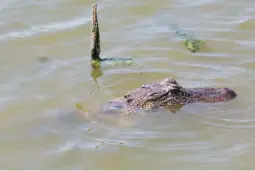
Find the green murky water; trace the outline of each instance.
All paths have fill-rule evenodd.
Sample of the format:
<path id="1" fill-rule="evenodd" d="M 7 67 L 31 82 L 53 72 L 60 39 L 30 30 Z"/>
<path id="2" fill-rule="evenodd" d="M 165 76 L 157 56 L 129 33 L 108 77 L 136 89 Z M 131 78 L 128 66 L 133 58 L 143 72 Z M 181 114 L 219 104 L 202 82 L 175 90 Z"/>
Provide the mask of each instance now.
<path id="1" fill-rule="evenodd" d="M 90 47 L 91 11 L 92 0 L 51 0 L 39 1 L 3 0 L 0 4 L 0 140 L 0 169 L 7 169 L 254 169 L 255 129 L 254 99 L 255 71 L 255 0 L 198 0 L 192 1 L 184 0 L 138 1 L 133 0 L 127 1 L 97 0 L 101 35 L 102 57 L 132 57 L 136 64 L 128 67 L 105 67 L 99 72 L 92 72 L 89 62 Z M 204 86 L 229 87 L 238 92 L 238 98 L 225 104 L 199 104 L 187 105 L 174 114 L 161 110 L 150 116 L 118 117 L 114 116 L 91 121 L 75 112 L 75 103 L 82 103 L 87 107 L 92 109 L 141 85 L 157 81 L 166 77 L 173 77 L 182 85 L 186 87 Z M 195 54 L 191 53 L 183 46 L 168 25 L 174 24 L 206 41 L 207 47 Z"/>

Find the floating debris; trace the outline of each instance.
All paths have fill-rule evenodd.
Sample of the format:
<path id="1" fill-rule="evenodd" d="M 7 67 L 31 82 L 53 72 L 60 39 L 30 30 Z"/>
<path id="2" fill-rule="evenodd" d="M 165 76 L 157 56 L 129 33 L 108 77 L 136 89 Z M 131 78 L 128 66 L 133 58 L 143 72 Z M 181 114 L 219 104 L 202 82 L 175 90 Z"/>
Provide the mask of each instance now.
<path id="1" fill-rule="evenodd" d="M 89 109 L 85 109 L 85 107 L 81 104 L 77 103 L 76 106 L 77 109 L 84 112 L 89 112 L 90 110 Z"/>
<path id="2" fill-rule="evenodd" d="M 200 51 L 201 47 L 204 46 L 205 46 L 205 42 L 201 40 L 200 40 L 193 35 L 180 29 L 177 25 L 171 25 L 170 27 L 174 30 L 176 35 L 177 35 L 177 37 L 183 40 L 183 43 L 186 48 L 193 53 L 195 53 L 199 51 Z"/>

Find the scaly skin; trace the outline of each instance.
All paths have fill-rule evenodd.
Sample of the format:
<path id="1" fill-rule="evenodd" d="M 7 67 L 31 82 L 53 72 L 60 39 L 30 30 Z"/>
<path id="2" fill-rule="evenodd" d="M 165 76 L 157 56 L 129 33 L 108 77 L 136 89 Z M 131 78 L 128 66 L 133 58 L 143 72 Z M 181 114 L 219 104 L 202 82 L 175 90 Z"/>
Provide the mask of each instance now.
<path id="1" fill-rule="evenodd" d="M 195 103 L 214 103 L 225 102 L 233 99 L 238 95 L 234 91 L 228 88 L 211 88 L 207 87 L 203 88 L 184 88 L 178 84 L 176 80 L 170 78 L 166 78 L 162 80 L 153 84 L 143 85 L 139 88 L 133 90 L 121 97 L 108 102 L 108 103 L 101 106 L 102 112 L 110 113 L 120 113 L 129 115 L 132 114 L 139 113 L 144 110 L 150 110 L 161 107 L 169 108 L 178 106 L 181 107 L 186 104 Z"/>

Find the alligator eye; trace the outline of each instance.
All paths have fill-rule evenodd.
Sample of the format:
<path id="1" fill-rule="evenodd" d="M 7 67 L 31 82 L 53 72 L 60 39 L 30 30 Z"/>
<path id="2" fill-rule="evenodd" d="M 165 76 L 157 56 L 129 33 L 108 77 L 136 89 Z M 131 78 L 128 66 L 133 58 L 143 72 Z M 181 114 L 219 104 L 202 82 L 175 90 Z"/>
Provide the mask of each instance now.
<path id="1" fill-rule="evenodd" d="M 174 89 L 170 90 L 171 94 L 178 94 L 180 91 L 180 89 Z"/>

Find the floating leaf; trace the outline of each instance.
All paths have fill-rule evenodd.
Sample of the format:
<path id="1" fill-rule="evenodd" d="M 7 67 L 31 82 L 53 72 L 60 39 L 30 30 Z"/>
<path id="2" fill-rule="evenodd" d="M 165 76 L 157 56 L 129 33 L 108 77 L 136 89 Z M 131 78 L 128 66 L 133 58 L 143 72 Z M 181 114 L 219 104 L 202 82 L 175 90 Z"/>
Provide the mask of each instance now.
<path id="1" fill-rule="evenodd" d="M 92 131 L 92 128 L 89 128 L 88 131 Z"/>
<path id="2" fill-rule="evenodd" d="M 84 106 L 78 103 L 77 102 L 76 107 L 77 109 L 85 112 L 89 112 L 90 110 L 84 108 Z"/>

